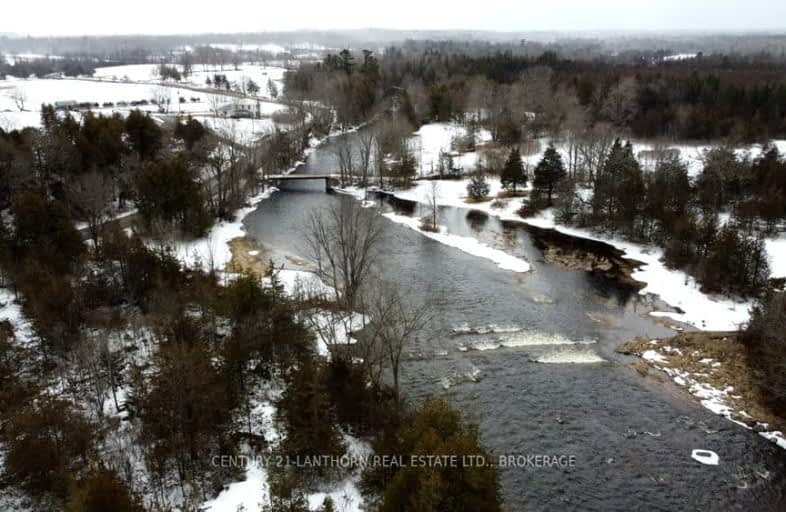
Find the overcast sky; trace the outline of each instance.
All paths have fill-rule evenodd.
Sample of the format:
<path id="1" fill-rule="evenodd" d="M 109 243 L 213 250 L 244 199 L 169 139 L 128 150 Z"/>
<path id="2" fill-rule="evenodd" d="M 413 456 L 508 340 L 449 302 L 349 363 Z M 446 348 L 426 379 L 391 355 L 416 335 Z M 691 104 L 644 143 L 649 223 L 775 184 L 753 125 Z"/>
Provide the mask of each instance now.
<path id="1" fill-rule="evenodd" d="M 506 31 L 525 30 L 654 30 L 675 29 L 724 30 L 786 29 L 786 0 L 539 0 L 393 0 L 389 1 L 371 0 L 302 0 L 286 1 L 198 0 L 186 1 L 158 0 L 3 0 L 0 17 L 0 33 L 40 35 L 59 34 L 151 34 L 273 31 L 299 29 L 393 28 L 402 29 L 476 29 Z"/>

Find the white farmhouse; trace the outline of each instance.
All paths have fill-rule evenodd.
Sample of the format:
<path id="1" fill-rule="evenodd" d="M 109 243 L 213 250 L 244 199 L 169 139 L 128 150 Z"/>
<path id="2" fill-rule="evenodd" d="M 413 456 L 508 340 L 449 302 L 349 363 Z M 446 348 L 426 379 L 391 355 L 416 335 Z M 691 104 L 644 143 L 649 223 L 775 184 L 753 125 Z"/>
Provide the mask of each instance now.
<path id="1" fill-rule="evenodd" d="M 261 108 L 259 100 L 241 99 L 236 99 L 217 107 L 216 111 L 216 115 L 224 117 L 239 118 L 259 118 L 261 113 Z"/>

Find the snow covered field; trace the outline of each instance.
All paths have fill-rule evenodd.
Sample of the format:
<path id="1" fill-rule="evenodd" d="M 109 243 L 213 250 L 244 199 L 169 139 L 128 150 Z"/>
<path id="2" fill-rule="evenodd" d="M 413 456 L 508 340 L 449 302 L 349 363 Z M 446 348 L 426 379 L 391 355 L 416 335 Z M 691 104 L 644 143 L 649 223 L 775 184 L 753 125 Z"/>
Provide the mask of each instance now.
<path id="1" fill-rule="evenodd" d="M 283 104 L 264 101 L 260 102 L 261 119 L 237 119 L 217 117 L 213 114 L 214 105 L 229 103 L 235 98 L 219 94 L 211 94 L 175 87 L 117 82 L 101 82 L 93 80 L 51 79 L 20 80 L 0 81 L 0 128 L 6 130 L 21 129 L 27 127 L 41 127 L 40 108 L 43 103 L 52 104 L 57 101 L 71 101 L 103 104 L 113 102 L 113 107 L 92 108 L 94 112 L 109 115 L 116 113 L 124 115 L 135 109 L 151 112 L 154 119 L 161 123 L 166 119 L 182 115 L 190 115 L 214 130 L 247 144 L 274 130 L 275 126 L 271 116 L 287 107 Z M 165 113 L 161 113 L 158 106 L 150 103 L 152 99 L 159 100 L 166 97 L 171 101 Z M 20 111 L 15 97 L 21 94 L 25 98 L 24 111 Z M 149 105 L 131 106 L 131 101 L 147 100 Z M 82 112 L 71 112 L 77 120 L 81 120 Z M 123 102 L 129 105 L 123 106 L 117 104 Z M 179 102 L 181 97 L 185 99 L 184 103 Z"/>
<path id="2" fill-rule="evenodd" d="M 475 167 L 478 157 L 477 152 L 471 152 L 460 154 L 452 150 L 451 144 L 454 138 L 466 137 L 467 131 L 463 126 L 451 123 L 432 123 L 421 126 L 410 139 L 410 143 L 419 162 L 418 175 L 427 175 L 436 173 L 439 165 L 440 152 L 450 153 L 454 155 L 453 162 L 456 167 L 461 168 L 466 172 L 472 171 Z M 488 130 L 480 129 L 476 134 L 475 144 L 481 144 L 491 140 L 491 134 Z"/>
<path id="3" fill-rule="evenodd" d="M 182 83 L 205 88 L 208 77 L 212 81 L 215 74 L 224 75 L 230 83 L 233 89 L 240 88 L 251 79 L 261 89 L 255 95 L 261 98 L 271 99 L 268 84 L 269 79 L 275 84 L 277 90 L 280 94 L 283 89 L 283 79 L 286 69 L 278 66 L 266 66 L 244 63 L 236 69 L 232 65 L 228 65 L 222 70 L 220 66 L 205 67 L 199 64 L 194 65 L 191 76 L 183 78 Z M 155 64 L 137 64 L 96 68 L 94 77 L 102 80 L 115 81 L 147 82 L 153 84 L 160 82 L 159 65 Z"/>
<path id="4" fill-rule="evenodd" d="M 192 117 L 220 135 L 229 137 L 243 144 L 249 144 L 258 139 L 274 131 L 276 126 L 272 119 L 266 118 L 257 119 L 249 118 L 234 119 L 228 118 L 219 118 L 211 116 L 201 115 L 196 115 Z"/>

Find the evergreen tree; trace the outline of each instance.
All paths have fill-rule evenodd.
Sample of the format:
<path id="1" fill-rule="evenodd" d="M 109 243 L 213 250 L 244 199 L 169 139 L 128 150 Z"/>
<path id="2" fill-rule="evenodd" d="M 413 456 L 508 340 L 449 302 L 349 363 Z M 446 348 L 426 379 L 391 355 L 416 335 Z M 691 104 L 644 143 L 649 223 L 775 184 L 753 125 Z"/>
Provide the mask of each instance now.
<path id="1" fill-rule="evenodd" d="M 269 78 L 267 84 L 268 92 L 270 96 L 272 99 L 276 99 L 278 97 L 279 93 L 278 88 L 273 80 Z"/>
<path id="2" fill-rule="evenodd" d="M 380 512 L 412 511 L 427 512 L 498 512 L 502 510 L 497 471 L 493 466 L 479 467 L 475 465 L 459 464 L 455 467 L 423 466 L 406 466 L 397 470 L 383 492 Z M 477 428 L 465 425 L 462 421 L 459 413 L 443 400 L 431 400 L 422 404 L 403 422 L 404 426 L 396 453 L 414 455 L 448 454 L 457 456 L 461 460 L 464 455 L 479 455 L 488 456 L 479 444 Z"/>
<path id="3" fill-rule="evenodd" d="M 330 397 L 320 374 L 322 370 L 312 356 L 306 355 L 300 362 L 289 380 L 288 386 L 280 402 L 280 412 L 286 423 L 286 437 L 282 445 L 284 453 L 291 457 L 311 457 L 324 455 L 339 456 L 346 451 L 330 405 Z M 327 468 L 314 468 L 316 473 L 324 475 Z"/>
<path id="4" fill-rule="evenodd" d="M 173 224 L 185 232 L 198 236 L 206 230 L 210 223 L 201 187 L 184 158 L 178 157 L 169 160 L 156 161 L 148 163 L 137 178 L 137 202 L 140 213 L 149 227 L 153 221 L 158 220 Z"/>
<path id="5" fill-rule="evenodd" d="M 557 183 L 566 176 L 566 171 L 562 159 L 560 155 L 551 143 L 546 150 L 542 158 L 534 170 L 534 179 L 533 184 L 538 193 L 547 193 L 547 206 L 552 206 L 552 194 Z"/>
<path id="6" fill-rule="evenodd" d="M 614 231 L 622 227 L 632 236 L 637 221 L 643 209 L 645 189 L 641 168 L 632 151 L 632 146 L 629 142 L 623 145 L 618 138 L 614 143 L 595 180 L 592 206 L 594 221 Z"/>
<path id="7" fill-rule="evenodd" d="M 134 151 L 136 151 L 142 161 L 149 160 L 153 158 L 162 146 L 162 134 L 161 130 L 153 119 L 147 114 L 137 109 L 130 112 L 125 122 L 125 129 L 129 143 Z"/>
<path id="8" fill-rule="evenodd" d="M 490 188 L 484 174 L 478 173 L 471 177 L 470 181 L 467 185 L 467 192 L 470 199 L 474 201 L 481 201 L 487 198 Z"/>
<path id="9" fill-rule="evenodd" d="M 255 95 L 260 91 L 260 87 L 259 86 L 256 82 L 251 79 L 247 79 L 249 80 L 246 83 L 246 89 L 247 93 L 251 95 Z"/>
<path id="10" fill-rule="evenodd" d="M 203 124 L 189 115 L 187 119 L 183 122 L 178 121 L 175 126 L 174 134 L 176 138 L 182 139 L 187 150 L 193 150 L 195 144 L 207 134 L 207 130 Z"/>
<path id="11" fill-rule="evenodd" d="M 785 410 L 786 404 L 786 347 L 786 292 L 780 291 L 769 291 L 753 308 L 750 322 L 746 329 L 741 333 L 741 339 L 746 346 L 749 361 L 760 378 L 756 380 L 763 393 L 765 401 L 774 413 Z"/>
<path id="12" fill-rule="evenodd" d="M 670 158 L 658 163 L 655 171 L 648 176 L 648 184 L 646 188 L 646 208 L 645 217 L 646 221 L 652 220 L 658 222 L 661 239 L 666 237 L 677 220 L 685 215 L 691 195 L 691 188 L 686 165 L 677 158 Z"/>
<path id="13" fill-rule="evenodd" d="M 527 176 L 523 166 L 520 154 L 518 148 L 513 148 L 510 153 L 501 173 L 501 185 L 507 190 L 513 189 L 512 190 L 515 194 L 517 186 L 526 186 Z"/>

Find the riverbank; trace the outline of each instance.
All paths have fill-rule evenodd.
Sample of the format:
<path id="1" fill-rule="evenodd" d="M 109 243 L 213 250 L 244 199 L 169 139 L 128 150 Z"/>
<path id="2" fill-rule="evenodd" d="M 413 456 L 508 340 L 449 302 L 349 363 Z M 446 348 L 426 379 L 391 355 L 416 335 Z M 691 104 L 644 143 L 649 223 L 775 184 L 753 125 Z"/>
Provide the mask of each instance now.
<path id="1" fill-rule="evenodd" d="M 641 375 L 647 377 L 650 369 L 664 373 L 678 385 L 699 401 L 705 408 L 759 434 L 786 449 L 786 418 L 778 416 L 766 406 L 758 385 L 756 374 L 747 362 L 745 348 L 738 339 L 736 332 L 716 332 L 699 331 L 682 333 L 667 339 L 649 339 L 640 337 L 623 343 L 616 352 L 641 357 L 634 365 Z"/>
<path id="2" fill-rule="evenodd" d="M 534 215 L 523 217 L 518 213 L 527 200 L 521 197 L 500 199 L 495 197 L 502 189 L 498 176 L 488 176 L 487 180 L 490 187 L 489 200 L 482 202 L 468 202 L 466 188 L 469 178 L 457 180 L 419 180 L 409 189 L 388 192 L 397 199 L 427 205 L 434 198 L 439 206 L 450 206 L 479 211 L 498 218 L 504 222 L 512 222 L 543 230 L 550 230 L 570 237 L 603 243 L 619 251 L 621 259 L 631 261 L 628 266 L 630 284 L 645 283 L 638 290 L 638 294 L 660 299 L 662 307 L 649 312 L 650 316 L 663 318 L 706 331 L 727 331 L 735 330 L 748 321 L 753 301 L 704 293 L 695 279 L 684 271 L 667 268 L 662 260 L 663 250 L 656 246 L 644 245 L 601 234 L 591 230 L 565 225 L 557 221 L 553 208 L 545 209 Z M 780 259 L 783 255 L 775 254 L 773 259 Z M 560 258 L 565 262 L 571 258 Z M 432 183 L 438 184 L 432 189 Z"/>

